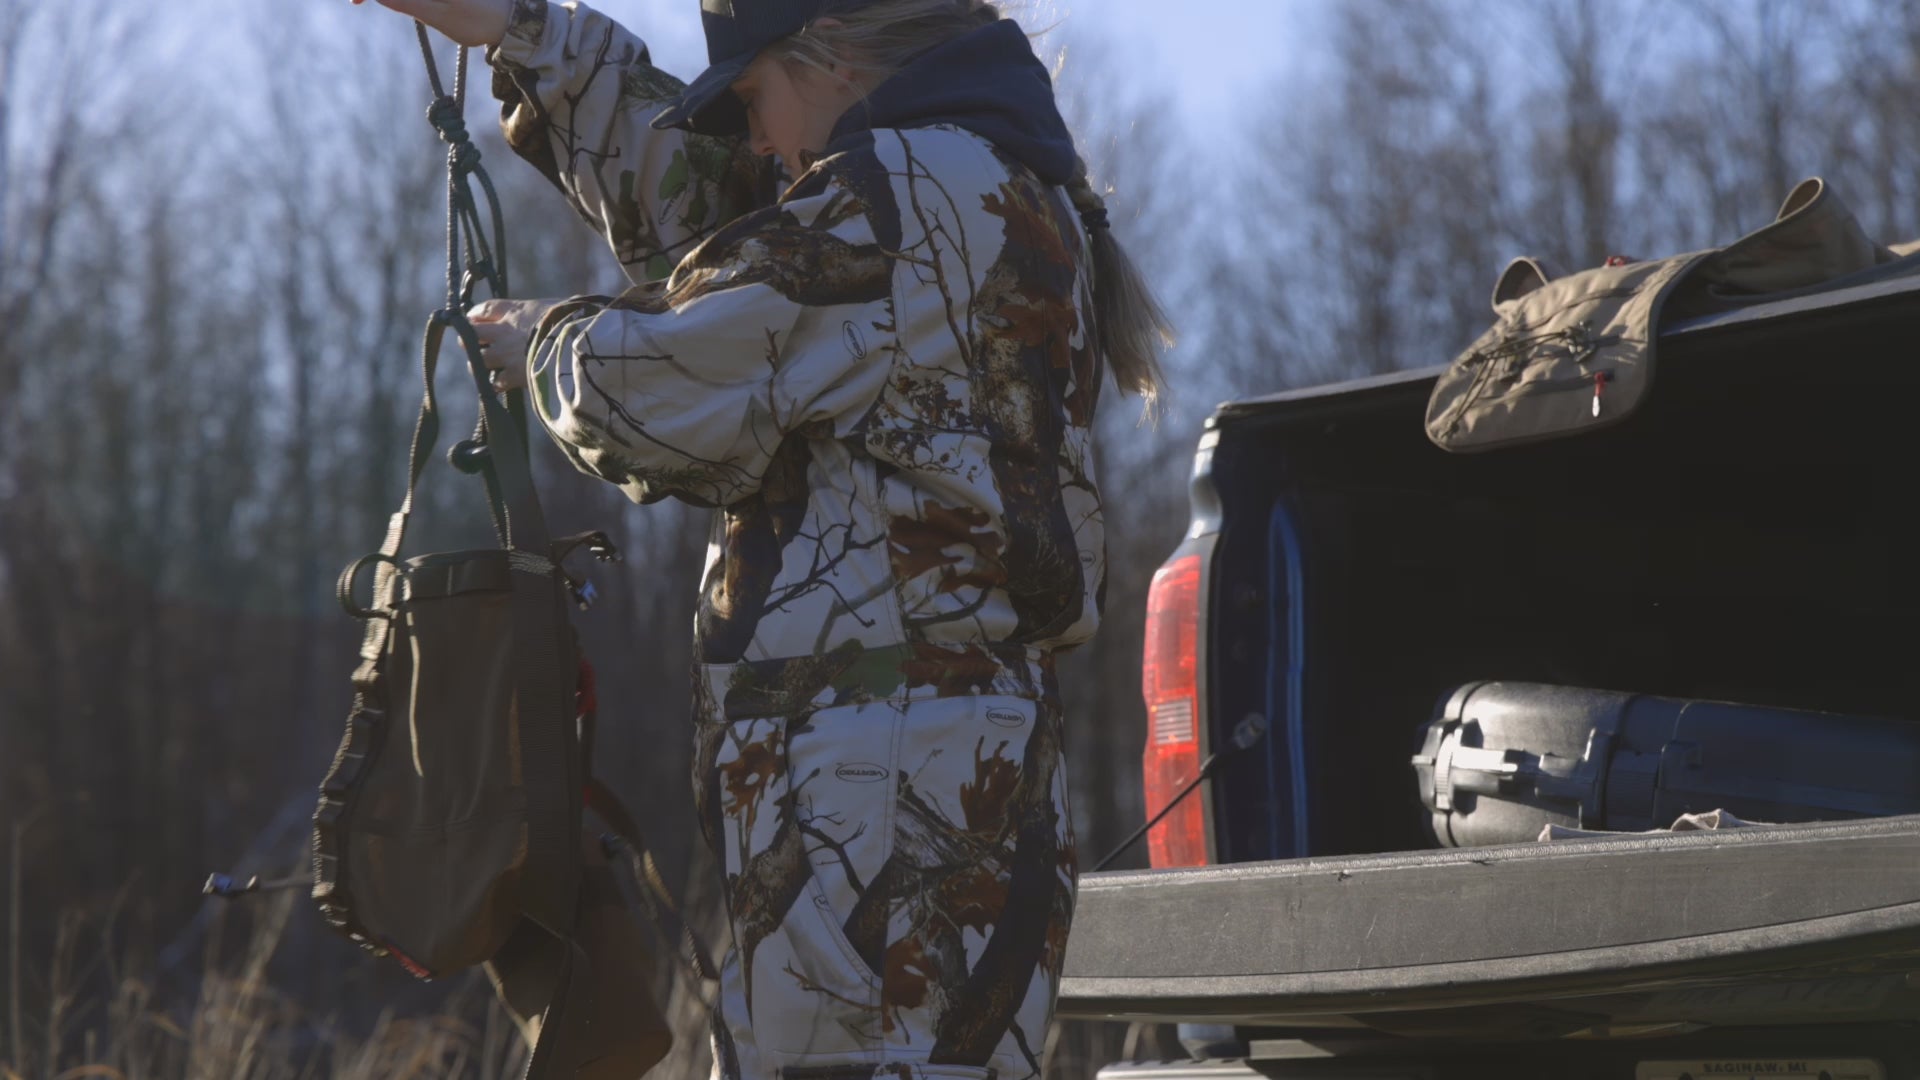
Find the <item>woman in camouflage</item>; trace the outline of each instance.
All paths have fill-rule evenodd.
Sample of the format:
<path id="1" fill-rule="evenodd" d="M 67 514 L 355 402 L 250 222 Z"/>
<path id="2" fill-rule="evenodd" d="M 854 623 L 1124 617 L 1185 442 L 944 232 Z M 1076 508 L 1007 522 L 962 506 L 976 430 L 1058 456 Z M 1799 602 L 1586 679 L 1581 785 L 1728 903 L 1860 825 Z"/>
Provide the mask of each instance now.
<path id="1" fill-rule="evenodd" d="M 577 466 L 644 502 L 674 497 L 718 511 L 696 628 L 696 804 L 709 841 L 722 859 L 733 940 L 714 1032 L 718 1071 L 727 1078 L 1031 1077 L 1052 1012 L 1074 898 L 1075 852 L 1065 792 L 1056 655 L 1088 640 L 1098 622 L 1106 568 L 1090 438 L 1104 370 L 1153 401 L 1164 321 L 1116 243 L 1025 34 L 984 0 L 701 0 L 712 67 L 689 87 L 654 68 L 640 39 L 584 5 L 532 0 L 379 0 L 470 45 L 487 45 L 507 138 L 611 244 L 633 285 L 622 294 L 551 302 L 490 301 L 473 312 L 500 386 L 526 385 L 549 432 Z M 775 158 L 792 181 L 775 195 Z"/>

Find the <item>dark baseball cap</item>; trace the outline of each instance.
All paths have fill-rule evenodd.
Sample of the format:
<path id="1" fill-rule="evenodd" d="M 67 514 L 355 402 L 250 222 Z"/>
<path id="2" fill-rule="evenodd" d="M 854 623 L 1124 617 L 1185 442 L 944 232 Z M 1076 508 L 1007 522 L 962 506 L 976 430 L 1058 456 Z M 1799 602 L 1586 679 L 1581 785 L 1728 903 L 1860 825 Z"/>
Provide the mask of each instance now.
<path id="1" fill-rule="evenodd" d="M 846 11 L 865 6 L 874 0 L 701 0 L 702 17 L 710 64 L 675 101 L 653 119 L 652 126 L 657 129 L 680 128 L 707 135 L 739 135 L 748 130 L 746 109 L 729 90 L 763 49 L 803 29 L 812 20 L 831 11 Z"/>

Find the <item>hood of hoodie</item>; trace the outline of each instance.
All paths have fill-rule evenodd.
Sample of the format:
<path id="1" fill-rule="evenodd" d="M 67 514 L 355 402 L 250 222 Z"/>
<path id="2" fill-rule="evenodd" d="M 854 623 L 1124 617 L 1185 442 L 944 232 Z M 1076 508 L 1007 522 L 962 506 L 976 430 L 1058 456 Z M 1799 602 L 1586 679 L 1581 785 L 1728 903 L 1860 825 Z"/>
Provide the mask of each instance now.
<path id="1" fill-rule="evenodd" d="M 985 138 L 1032 170 L 1041 181 L 1054 186 L 1067 184 L 1076 172 L 1077 156 L 1072 137 L 1058 109 L 1050 77 L 1017 21 L 1004 18 L 939 44 L 919 56 L 849 109 L 833 130 L 831 143 L 864 131 L 952 125 Z"/>

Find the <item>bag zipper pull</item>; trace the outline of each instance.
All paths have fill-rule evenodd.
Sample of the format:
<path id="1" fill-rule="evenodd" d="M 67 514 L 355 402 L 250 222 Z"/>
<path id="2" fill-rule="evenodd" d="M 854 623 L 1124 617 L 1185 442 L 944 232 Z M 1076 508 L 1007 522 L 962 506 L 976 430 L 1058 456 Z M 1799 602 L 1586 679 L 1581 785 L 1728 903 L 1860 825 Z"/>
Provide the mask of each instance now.
<path id="1" fill-rule="evenodd" d="M 1612 377 L 1612 373 L 1608 371 L 1602 371 L 1594 373 L 1594 385 L 1592 405 L 1592 416 L 1596 418 L 1600 417 L 1602 413 L 1602 402 L 1604 386 Z"/>

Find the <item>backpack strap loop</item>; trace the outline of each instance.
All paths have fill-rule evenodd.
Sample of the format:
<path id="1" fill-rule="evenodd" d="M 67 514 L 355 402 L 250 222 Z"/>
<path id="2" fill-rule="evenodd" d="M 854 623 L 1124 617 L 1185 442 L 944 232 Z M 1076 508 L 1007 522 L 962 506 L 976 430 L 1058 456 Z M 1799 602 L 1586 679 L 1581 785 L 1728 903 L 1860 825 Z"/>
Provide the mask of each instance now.
<path id="1" fill-rule="evenodd" d="M 389 619 L 393 617 L 391 606 L 382 606 L 384 600 L 389 603 L 393 599 L 391 589 L 394 574 L 405 569 L 398 559 L 383 551 L 365 555 L 348 566 L 341 575 L 337 584 L 337 599 L 348 615 L 362 621 L 378 618 Z M 362 607 L 353 595 L 362 572 L 371 566 L 382 566 L 388 568 L 386 573 L 377 574 L 371 597 L 372 607 Z"/>

